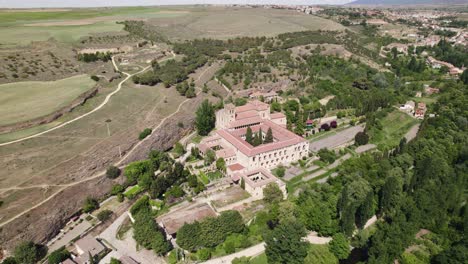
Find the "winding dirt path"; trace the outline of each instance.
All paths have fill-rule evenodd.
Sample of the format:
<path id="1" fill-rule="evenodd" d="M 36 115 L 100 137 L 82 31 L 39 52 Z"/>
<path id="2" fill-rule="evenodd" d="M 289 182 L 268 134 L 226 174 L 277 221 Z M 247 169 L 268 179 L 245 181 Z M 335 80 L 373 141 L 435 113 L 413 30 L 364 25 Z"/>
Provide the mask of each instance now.
<path id="1" fill-rule="evenodd" d="M 22 190 L 36 188 L 62 187 L 48 197 L 44 200 L 28 209 L 22 212 L 2 223 L 0 223 L 0 228 L 7 224 L 17 219 L 27 213 L 42 205 L 56 196 L 62 191 L 69 187 L 83 183 L 103 176 L 105 175 L 106 171 L 102 171 L 92 176 L 72 183 L 60 185 L 49 185 L 45 184 L 22 187 L 15 187 L 0 189 L 0 191 L 18 190 Z M 130 151 L 117 162 L 113 165 L 118 167 L 122 169 L 126 166 L 121 164 L 126 160 L 128 156 L 132 154 L 136 149 L 148 139 L 151 137 L 147 136 L 146 138 L 140 141 L 132 147 Z M 151 134 L 163 125 L 165 121 L 176 114 L 181 110 L 182 106 L 192 99 L 186 99 L 181 103 L 175 112 L 168 116 L 162 119 L 159 124 L 153 127 Z M 212 67 L 210 66 L 201 73 L 197 80 L 200 80 L 203 75 Z M 132 76 L 127 74 L 128 76 L 124 81 L 119 84 L 119 90 L 122 83 Z M 197 92 L 197 97 L 201 92 L 201 88 L 197 87 L 200 91 Z M 137 74 L 141 72 L 148 68 L 147 66 L 145 69 L 135 74 Z M 91 113 L 90 111 L 87 115 Z M 114 61 L 113 62 L 116 68 Z"/>
<path id="2" fill-rule="evenodd" d="M 70 120 L 59 125 L 41 132 L 22 138 L 8 142 L 0 143 L 0 146 L 4 146 L 24 141 L 33 138 L 43 135 L 49 132 L 53 131 L 83 118 L 99 110 L 103 107 L 109 102 L 110 98 L 121 90 L 123 84 L 133 76 L 141 73 L 145 71 L 152 66 L 147 66 L 139 72 L 132 74 L 126 72 L 120 71 L 127 76 L 125 79 L 120 82 L 115 90 L 106 96 L 105 100 L 98 106 L 92 110 L 71 120 Z M 112 57 L 112 62 L 115 69 L 119 71 L 117 64 L 116 65 L 114 57 Z M 164 58 L 166 59 L 160 60 L 160 62 L 164 61 L 171 58 Z M 174 58 L 175 54 L 171 52 L 172 58 Z"/>

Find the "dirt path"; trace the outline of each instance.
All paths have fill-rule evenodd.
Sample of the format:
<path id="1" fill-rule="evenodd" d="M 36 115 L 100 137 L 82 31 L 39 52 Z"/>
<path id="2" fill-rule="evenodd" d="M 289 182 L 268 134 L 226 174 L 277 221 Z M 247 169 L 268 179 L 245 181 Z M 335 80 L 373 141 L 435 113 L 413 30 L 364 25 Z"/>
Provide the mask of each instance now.
<path id="1" fill-rule="evenodd" d="M 419 130 L 420 125 L 419 123 L 417 124 L 412 127 L 411 128 L 406 134 L 405 137 L 407 141 L 408 142 L 412 140 L 416 137 Z"/>
<path id="2" fill-rule="evenodd" d="M 77 185 L 104 176 L 106 172 L 103 171 L 90 177 L 83 179 L 79 181 L 67 184 L 61 185 L 41 185 L 21 187 L 15 187 L 0 189 L 0 191 L 21 190 L 35 188 L 62 187 L 48 197 L 44 200 L 30 208 L 20 213 L 4 222 L 0 224 L 0 228 L 1 227 L 17 219 L 27 213 L 35 209 L 44 204 L 59 194 L 64 190 L 69 187 Z M 121 164 L 142 144 L 151 136 L 147 136 L 146 138 L 140 141 L 132 147 L 130 151 L 117 162 L 113 165 L 123 169 L 125 166 Z M 167 119 L 173 116 L 178 113 L 184 105 L 192 99 L 186 99 L 181 103 L 175 112 L 161 120 L 158 125 L 153 128 L 152 133 L 162 126 Z M 201 73 L 197 80 L 200 80 L 203 75 L 212 67 L 210 66 Z M 197 97 L 201 92 L 200 90 L 197 94 Z M 132 75 L 131 75 L 125 79 L 129 79 Z"/>
<path id="3" fill-rule="evenodd" d="M 73 119 L 63 123 L 57 126 L 35 134 L 22 138 L 8 142 L 0 143 L 0 146 L 8 145 L 20 142 L 43 135 L 47 133 L 55 130 L 65 126 L 83 118 L 99 110 L 103 107 L 109 102 L 110 98 L 121 90 L 123 84 L 133 76 L 141 73 L 145 71 L 152 66 L 147 66 L 142 70 L 136 73 L 132 74 L 126 72 L 120 71 L 127 76 L 126 78 L 119 83 L 116 90 L 107 95 L 105 99 L 102 103 L 92 110 L 88 112 Z M 112 62 L 115 69 L 119 71 L 118 67 L 115 61 L 114 57 L 112 57 Z M 166 60 L 170 58 L 166 58 L 164 59 L 159 61 L 161 62 Z M 173 53 L 170 54 L 174 57 L 176 55 Z"/>

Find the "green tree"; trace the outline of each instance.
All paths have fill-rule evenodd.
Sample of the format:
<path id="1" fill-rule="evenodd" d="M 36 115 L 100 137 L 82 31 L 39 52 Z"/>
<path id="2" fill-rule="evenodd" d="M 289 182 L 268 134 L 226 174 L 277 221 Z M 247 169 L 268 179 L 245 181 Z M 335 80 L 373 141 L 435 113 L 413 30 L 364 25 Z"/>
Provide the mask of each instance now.
<path id="1" fill-rule="evenodd" d="M 252 145 L 253 145 L 253 138 L 254 140 L 253 136 L 252 131 L 250 127 L 247 127 L 246 134 L 246 142 L 247 142 Z"/>
<path id="2" fill-rule="evenodd" d="M 4 259 L 2 263 L 3 264 L 18 264 L 18 263 L 14 257 L 8 257 Z"/>
<path id="3" fill-rule="evenodd" d="M 308 252 L 307 256 L 304 260 L 304 264 L 338 264 L 339 260 L 335 256 L 334 254 L 330 252 L 329 247 L 326 245 L 318 245 L 312 244 L 309 249 Z"/>
<path id="4" fill-rule="evenodd" d="M 195 88 L 191 86 L 187 89 L 187 90 L 185 94 L 186 97 L 188 98 L 192 98 L 196 97 L 196 95 Z"/>
<path id="5" fill-rule="evenodd" d="M 215 160 L 216 156 L 215 152 L 211 149 L 207 150 L 207 151 L 205 155 L 205 164 L 208 165 L 212 164 Z"/>
<path id="6" fill-rule="evenodd" d="M 110 210 L 106 210 L 108 209 L 104 210 L 103 210 L 97 214 L 97 218 L 102 222 L 106 221 L 112 216 L 113 212 Z"/>
<path id="7" fill-rule="evenodd" d="M 211 257 L 211 250 L 207 248 L 203 248 L 199 250 L 198 249 L 197 255 L 199 260 L 204 261 L 209 260 Z"/>
<path id="8" fill-rule="evenodd" d="M 183 145 L 179 142 L 177 142 L 174 147 L 174 151 L 179 157 L 185 154 L 186 152 L 186 150 L 185 150 Z"/>
<path id="9" fill-rule="evenodd" d="M 150 208 L 146 208 L 141 210 L 135 215 L 134 214 L 135 221 L 133 225 L 134 232 L 133 236 L 136 242 L 147 249 L 152 249 L 159 255 L 165 254 L 171 250 L 171 244 L 166 240 L 164 235 L 154 220 L 150 212 Z"/>
<path id="10" fill-rule="evenodd" d="M 88 213 L 93 211 L 99 208 L 99 204 L 97 200 L 91 197 L 87 197 L 84 202 L 83 207 L 83 212 Z"/>
<path id="11" fill-rule="evenodd" d="M 208 135 L 211 130 L 215 127 L 215 122 L 216 120 L 214 108 L 212 104 L 206 99 L 202 103 L 199 107 L 196 112 L 196 117 L 195 124 L 199 135 L 204 136 Z"/>
<path id="12" fill-rule="evenodd" d="M 272 129 L 270 128 L 268 128 L 266 136 L 264 142 L 265 144 L 270 143 L 272 143 L 274 139 L 273 136 Z"/>
<path id="13" fill-rule="evenodd" d="M 302 264 L 307 255 L 308 243 L 303 241 L 302 238 L 306 235 L 306 231 L 303 225 L 296 221 L 290 221 L 281 223 L 272 230 L 268 232 L 264 235 L 265 247 L 265 252 L 269 263 L 281 263 Z"/>
<path id="14" fill-rule="evenodd" d="M 305 132 L 305 128 L 302 111 L 298 110 L 296 112 L 296 125 L 294 131 L 297 135 L 303 135 Z"/>
<path id="15" fill-rule="evenodd" d="M 201 227 L 199 222 L 195 221 L 194 223 L 189 224 L 185 224 L 178 230 L 177 235 L 177 243 L 180 247 L 189 251 L 193 252 L 200 248 L 201 243 L 200 238 L 201 231 Z"/>
<path id="16" fill-rule="evenodd" d="M 241 178 L 240 185 L 241 188 L 245 190 L 245 182 L 244 178 Z"/>
<path id="17" fill-rule="evenodd" d="M 16 261 L 20 264 L 29 264 L 35 263 L 43 256 L 45 252 L 41 252 L 39 246 L 35 244 L 31 241 L 24 241 L 17 245 L 14 250 L 14 254 Z"/>
<path id="18" fill-rule="evenodd" d="M 120 174 L 120 170 L 119 168 L 114 166 L 110 166 L 106 171 L 106 176 L 111 179 L 113 179 L 117 178 Z"/>
<path id="19" fill-rule="evenodd" d="M 121 261 L 117 259 L 112 257 L 110 261 L 110 264 L 121 264 Z"/>
<path id="20" fill-rule="evenodd" d="M 263 190 L 263 199 L 266 203 L 271 204 L 273 204 L 278 203 L 282 201 L 284 197 L 283 198 L 283 193 L 279 187 L 278 184 L 273 182 L 274 183 L 269 183 Z"/>
<path id="21" fill-rule="evenodd" d="M 461 75 L 460 74 L 460 79 L 464 84 L 468 84 L 468 69 L 465 69 Z"/>
<path id="22" fill-rule="evenodd" d="M 369 136 L 364 132 L 358 132 L 355 136 L 355 145 L 359 146 L 367 144 L 369 140 Z"/>
<path id="23" fill-rule="evenodd" d="M 218 158 L 216 161 L 216 166 L 217 170 L 224 172 L 226 171 L 226 167 L 225 160 L 222 158 Z"/>
<path id="24" fill-rule="evenodd" d="M 386 180 L 384 185 L 382 186 L 380 203 L 382 212 L 387 213 L 399 203 L 402 191 L 402 186 L 403 184 L 401 178 L 395 176 L 391 176 L 386 179 Z"/>
<path id="25" fill-rule="evenodd" d="M 63 247 L 52 252 L 48 257 L 48 263 L 51 264 L 59 264 L 71 256 L 70 252 Z"/>
<path id="26" fill-rule="evenodd" d="M 332 240 L 329 244 L 330 250 L 338 259 L 342 260 L 348 258 L 348 257 L 350 253 L 350 246 L 348 241 L 345 235 L 341 233 L 338 233 L 334 235 Z"/>

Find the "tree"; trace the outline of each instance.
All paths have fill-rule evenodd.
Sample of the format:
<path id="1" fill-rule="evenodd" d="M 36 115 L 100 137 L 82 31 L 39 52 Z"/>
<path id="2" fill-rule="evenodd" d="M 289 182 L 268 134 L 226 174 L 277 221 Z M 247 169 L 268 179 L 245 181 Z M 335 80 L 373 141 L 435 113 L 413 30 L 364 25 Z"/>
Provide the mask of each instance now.
<path id="1" fill-rule="evenodd" d="M 62 247 L 52 252 L 48 257 L 48 263 L 51 264 L 59 264 L 71 256 L 69 251 L 64 248 L 66 247 Z"/>
<path id="2" fill-rule="evenodd" d="M 342 260 L 348 258 L 348 257 L 350 253 L 350 248 L 349 243 L 346 237 L 343 233 L 338 233 L 334 235 L 332 240 L 329 244 L 330 250 L 338 259 Z"/>
<path id="3" fill-rule="evenodd" d="M 185 94 L 186 97 L 188 98 L 192 98 L 196 97 L 196 95 L 195 88 L 191 86 L 187 89 L 187 90 Z"/>
<path id="4" fill-rule="evenodd" d="M 265 144 L 270 143 L 272 143 L 274 139 L 273 136 L 272 129 L 270 128 L 268 128 L 266 136 L 264 142 Z"/>
<path id="5" fill-rule="evenodd" d="M 209 165 L 213 163 L 215 160 L 216 156 L 215 152 L 211 149 L 210 149 L 206 152 L 205 157 L 205 164 Z"/>
<path id="6" fill-rule="evenodd" d="M 280 189 L 277 183 L 269 183 L 263 190 L 263 200 L 269 204 L 272 204 L 281 202 L 283 199 L 283 193 Z"/>
<path id="7" fill-rule="evenodd" d="M 216 166 L 217 170 L 224 172 L 226 171 L 226 167 L 225 160 L 222 158 L 218 158 L 216 161 Z"/>
<path id="8" fill-rule="evenodd" d="M 381 194 L 380 205 L 382 212 L 387 213 L 398 204 L 401 196 L 403 184 L 402 179 L 396 176 L 389 176 L 386 180 L 384 185 L 382 187 Z"/>
<path id="9" fill-rule="evenodd" d="M 247 142 L 252 145 L 253 145 L 253 136 L 252 131 L 250 127 L 247 127 L 246 134 L 246 140 L 245 138 L 246 142 Z"/>
<path id="10" fill-rule="evenodd" d="M 110 264 L 121 264 L 122 262 L 121 261 L 117 259 L 112 257 L 110 261 Z"/>
<path id="11" fill-rule="evenodd" d="M 298 110 L 296 112 L 296 126 L 294 130 L 294 132 L 298 135 L 303 135 L 304 133 L 304 129 L 305 129 L 303 117 L 302 111 Z"/>
<path id="12" fill-rule="evenodd" d="M 102 222 L 106 221 L 112 216 L 113 212 L 110 210 L 106 210 L 108 209 L 104 210 L 103 210 L 97 214 L 97 218 Z"/>
<path id="13" fill-rule="evenodd" d="M 367 144 L 369 140 L 369 136 L 364 132 L 358 132 L 355 136 L 355 144 L 358 146 L 365 145 Z"/>
<path id="14" fill-rule="evenodd" d="M 139 140 L 142 140 L 148 136 L 152 133 L 152 129 L 150 128 L 145 128 L 139 135 Z"/>
<path id="15" fill-rule="evenodd" d="M 86 213 L 88 213 L 94 211 L 94 210 L 99 208 L 99 204 L 97 200 L 91 197 L 87 197 L 84 202 L 83 208 L 83 212 Z"/>
<path id="16" fill-rule="evenodd" d="M 268 231 L 264 236 L 265 246 L 265 252 L 269 263 L 281 263 L 302 264 L 307 255 L 308 243 L 303 241 L 302 238 L 306 235 L 306 231 L 303 225 L 296 221 L 287 221 L 278 225 L 272 230 Z"/>
<path id="17" fill-rule="evenodd" d="M 35 263 L 44 256 L 46 252 L 41 252 L 41 250 L 38 245 L 34 244 L 32 241 L 24 241 L 15 247 L 14 254 L 16 261 L 20 264 L 30 264 Z"/>
<path id="18" fill-rule="evenodd" d="M 171 244 L 165 239 L 165 235 L 161 231 L 151 215 L 150 208 L 146 207 L 147 208 L 140 210 L 135 216 L 134 214 L 135 221 L 133 225 L 134 232 L 133 236 L 136 242 L 147 249 L 152 249 L 159 255 L 165 254 L 171 250 Z"/>
<path id="19" fill-rule="evenodd" d="M 178 230 L 177 235 L 177 244 L 182 248 L 192 252 L 196 251 L 200 246 L 201 244 L 199 235 L 201 234 L 201 227 L 199 222 L 196 221 L 190 224 L 185 224 Z"/>
<path id="20" fill-rule="evenodd" d="M 183 145 L 179 142 L 177 142 L 174 147 L 174 151 L 179 157 L 185 154 L 186 152 L 186 150 L 185 150 Z"/>
<path id="21" fill-rule="evenodd" d="M 284 177 L 285 173 L 286 170 L 284 166 L 280 165 L 275 169 L 274 173 L 275 171 L 276 176 L 280 177 L 280 178 Z"/>
<path id="22" fill-rule="evenodd" d="M 204 136 L 208 135 L 211 130 L 215 127 L 215 122 L 216 120 L 214 108 L 212 104 L 206 99 L 202 103 L 199 107 L 196 112 L 196 117 L 195 124 L 199 135 Z"/>
<path id="23" fill-rule="evenodd" d="M 114 166 L 110 166 L 106 171 L 106 176 L 111 179 L 113 179 L 117 178 L 120 174 L 120 170 L 119 168 Z"/>
<path id="24" fill-rule="evenodd" d="M 205 261 L 211 258 L 211 250 L 207 248 L 204 248 L 200 249 L 197 253 L 198 259 L 202 261 Z"/>
<path id="25" fill-rule="evenodd" d="M 18 264 L 18 263 L 14 257 L 8 257 L 4 259 L 2 263 L 3 264 Z"/>
<path id="26" fill-rule="evenodd" d="M 357 223 L 360 228 L 364 228 L 365 225 L 368 219 L 369 219 L 373 216 L 375 212 L 374 203 L 374 193 L 371 189 L 367 195 L 363 203 L 361 204 L 357 210 Z"/>
<path id="27" fill-rule="evenodd" d="M 460 74 L 460 79 L 464 84 L 468 84 L 468 69 L 465 69 L 461 75 Z"/>
<path id="28" fill-rule="evenodd" d="M 245 190 L 245 182 L 244 178 L 241 178 L 240 185 L 241 188 Z"/>
<path id="29" fill-rule="evenodd" d="M 326 245 L 318 245 L 312 244 L 309 249 L 308 252 L 307 256 L 304 260 L 304 264 L 338 264 L 338 258 L 336 258 L 334 254 L 330 252 L 329 247 Z"/>

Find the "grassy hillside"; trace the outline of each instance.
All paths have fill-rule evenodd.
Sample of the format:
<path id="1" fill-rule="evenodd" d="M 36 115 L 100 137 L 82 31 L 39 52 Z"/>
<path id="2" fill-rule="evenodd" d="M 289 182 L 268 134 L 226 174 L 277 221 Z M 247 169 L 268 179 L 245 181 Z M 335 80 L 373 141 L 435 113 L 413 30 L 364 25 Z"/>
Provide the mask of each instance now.
<path id="1" fill-rule="evenodd" d="M 52 113 L 68 105 L 81 94 L 92 88 L 95 83 L 88 75 L 80 75 L 52 82 L 20 82 L 0 85 L 0 105 L 3 105 L 0 109 L 0 125 L 6 125 L 26 121 Z"/>

